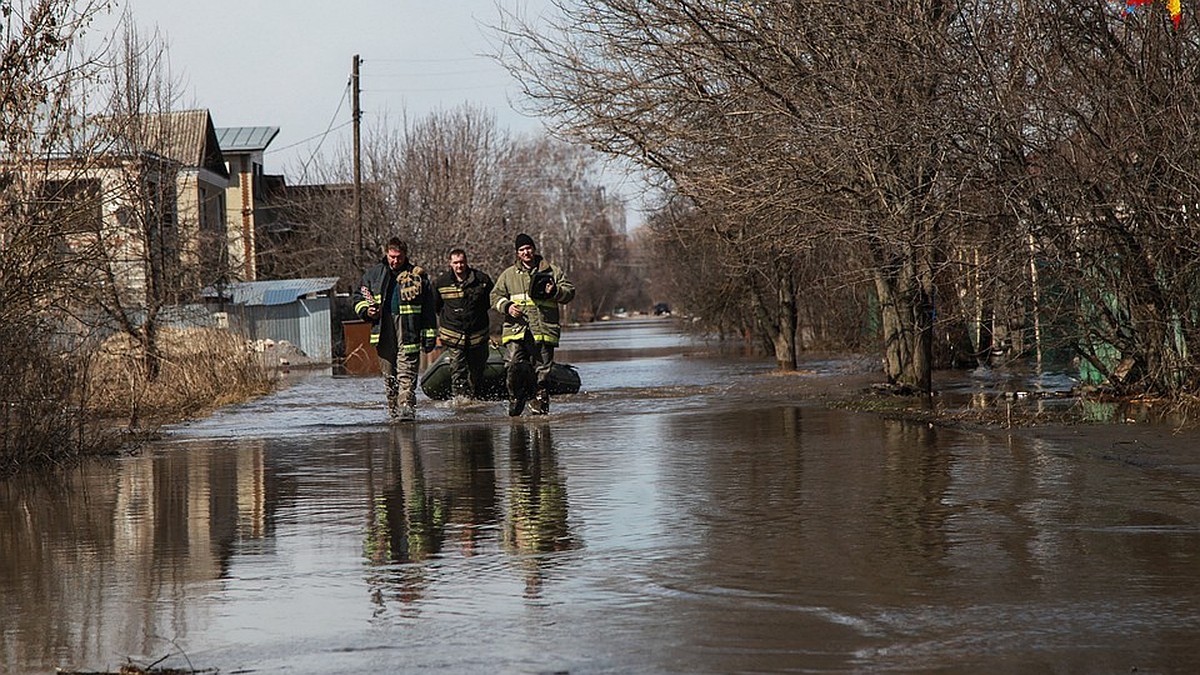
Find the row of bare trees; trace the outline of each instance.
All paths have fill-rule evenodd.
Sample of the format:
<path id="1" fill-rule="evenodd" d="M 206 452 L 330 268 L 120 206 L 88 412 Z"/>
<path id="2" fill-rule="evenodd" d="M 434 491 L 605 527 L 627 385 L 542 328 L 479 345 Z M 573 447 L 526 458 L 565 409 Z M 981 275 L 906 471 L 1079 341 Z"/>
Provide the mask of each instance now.
<path id="1" fill-rule="evenodd" d="M 70 357 L 74 346 L 60 328 L 69 319 L 65 307 L 74 290 L 72 257 L 64 250 L 62 228 L 51 222 L 78 222 L 85 188 L 67 196 L 53 183 L 48 183 L 45 167 L 48 149 L 71 143 L 81 111 L 75 85 L 84 73 L 97 73 L 100 63 L 73 50 L 73 45 L 104 3 L 24 2 L 0 1 L 0 59 L 0 145 L 3 149 L 0 212 L 0 343 L 5 366 L 0 372 L 3 411 L 0 430 L 0 468 L 53 455 L 58 448 L 75 448 L 84 430 L 81 417 L 72 412 L 78 405 L 86 364 Z"/>
<path id="2" fill-rule="evenodd" d="M 1200 388 L 1200 308 L 1195 306 L 1200 239 L 1193 215 L 1200 203 L 1200 145 L 1191 123 L 1200 113 L 1200 26 L 1192 15 L 1175 31 L 1159 4 L 1130 13 L 1124 3 L 1103 0 L 891 1 L 853 5 L 824 0 L 733 3 L 716 0 L 576 0 L 557 2 L 559 21 L 549 29 L 509 14 L 502 26 L 506 62 L 523 83 L 536 111 L 558 122 L 558 133 L 658 172 L 670 197 L 650 223 L 654 240 L 706 298 L 702 312 L 772 343 L 780 366 L 794 365 L 796 348 L 831 339 L 853 342 L 872 332 L 881 338 L 884 375 L 898 387 L 924 392 L 932 388 L 932 369 L 941 356 L 984 363 L 1027 355 L 1065 354 L 1082 364 L 1083 373 L 1120 390 L 1180 395 Z"/>
<path id="3" fill-rule="evenodd" d="M 366 133 L 362 153 L 364 170 L 362 251 L 356 248 L 357 233 L 351 208 L 352 193 L 345 177 L 349 174 L 350 154 L 348 147 L 310 169 L 320 186 L 288 186 L 274 207 L 273 220 L 287 224 L 279 236 L 263 237 L 260 258 L 265 274 L 277 276 L 340 276 L 343 288 L 354 288 L 364 266 L 379 259 L 382 243 L 395 234 L 409 242 L 410 258 L 432 270 L 445 268 L 451 248 L 464 247 L 472 264 L 494 275 L 514 261 L 514 235 L 525 231 L 537 240 L 540 252 L 564 268 L 578 286 L 577 300 L 572 306 L 578 318 L 586 321 L 618 307 L 647 305 L 642 280 L 624 269 L 629 257 L 625 234 L 625 210 L 621 199 L 606 192 L 598 155 L 586 149 L 543 138 L 514 137 L 498 128 L 493 114 L 466 105 L 403 123 L 398 129 L 386 123 Z"/>

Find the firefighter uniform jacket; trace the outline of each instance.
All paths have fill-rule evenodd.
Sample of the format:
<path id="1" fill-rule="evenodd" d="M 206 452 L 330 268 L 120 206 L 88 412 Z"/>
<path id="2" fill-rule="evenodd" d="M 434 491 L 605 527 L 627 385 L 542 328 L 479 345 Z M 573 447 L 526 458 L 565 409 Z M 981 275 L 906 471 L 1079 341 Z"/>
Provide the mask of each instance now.
<path id="1" fill-rule="evenodd" d="M 488 275 L 474 268 L 468 268 L 464 279 L 460 283 L 452 269 L 445 271 L 434 280 L 435 304 L 438 320 L 438 335 L 443 346 L 461 349 L 482 345 L 488 343 L 490 294 L 494 284 Z"/>
<path id="2" fill-rule="evenodd" d="M 574 285 L 566 278 L 561 269 L 547 262 L 540 255 L 533 258 L 533 269 L 525 268 L 520 261 L 504 270 L 496 281 L 491 294 L 492 306 L 504 316 L 502 343 L 523 339 L 528 331 L 536 342 L 557 346 L 561 335 L 560 314 L 559 304 L 571 302 L 575 294 Z M 536 300 L 531 293 L 532 277 L 539 274 L 550 274 L 555 282 L 555 291 L 553 297 Z M 512 304 L 518 304 L 525 313 L 521 318 L 514 318 L 507 311 Z"/>
<path id="3" fill-rule="evenodd" d="M 436 341 L 436 317 L 432 287 L 426 274 L 420 267 L 408 262 L 395 274 L 385 260 L 365 271 L 359 288 L 353 296 L 355 313 L 364 320 L 373 322 L 370 340 L 380 357 L 391 360 L 399 354 L 419 353 L 424 345 L 431 349 Z M 380 306 L 380 313 L 373 319 L 367 316 L 367 310 L 372 304 Z M 392 317 L 399 317 L 399 321 L 394 321 Z"/>

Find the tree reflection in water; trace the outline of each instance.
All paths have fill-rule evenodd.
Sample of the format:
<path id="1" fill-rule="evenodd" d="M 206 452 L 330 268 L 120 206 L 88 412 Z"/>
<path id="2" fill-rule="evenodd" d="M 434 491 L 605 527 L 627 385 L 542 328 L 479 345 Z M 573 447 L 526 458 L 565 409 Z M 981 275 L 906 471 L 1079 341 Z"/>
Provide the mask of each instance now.
<path id="1" fill-rule="evenodd" d="M 545 567 L 553 562 L 554 556 L 548 554 L 575 549 L 580 546 L 568 526 L 568 501 L 564 478 L 561 474 L 549 425 L 543 424 L 514 424 L 510 430 L 510 487 L 508 491 L 508 513 L 503 529 L 503 544 L 506 551 L 517 555 L 526 575 L 526 598 L 540 597 Z"/>

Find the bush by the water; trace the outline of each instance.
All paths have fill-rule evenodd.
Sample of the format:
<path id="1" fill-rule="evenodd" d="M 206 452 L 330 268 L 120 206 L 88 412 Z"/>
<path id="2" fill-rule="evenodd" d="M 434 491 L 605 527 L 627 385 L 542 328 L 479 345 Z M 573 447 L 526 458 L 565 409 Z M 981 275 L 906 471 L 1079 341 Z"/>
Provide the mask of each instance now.
<path id="1" fill-rule="evenodd" d="M 273 372 L 242 338 L 218 328 L 162 328 L 157 335 L 158 373 L 152 378 L 140 349 L 126 334 L 115 335 L 102 343 L 95 355 L 88 380 L 88 403 L 91 411 L 114 420 L 127 420 L 131 426 L 190 418 L 206 413 L 220 406 L 269 392 L 274 382 Z"/>
<path id="2" fill-rule="evenodd" d="M 152 378 L 141 348 L 128 336 L 120 333 L 100 342 L 74 337 L 66 339 L 47 326 L 10 323 L 0 327 L 0 350 L 7 365 L 0 372 L 0 474 L 67 462 L 81 456 L 115 452 L 135 432 L 150 430 L 161 424 L 199 416 L 223 405 L 267 393 L 274 387 L 275 371 L 239 337 L 218 328 L 161 329 L 156 337 L 158 373 Z"/>
<path id="3" fill-rule="evenodd" d="M 0 475 L 24 468 L 69 460 L 81 454 L 100 452 L 114 447 L 114 434 L 101 432 L 89 423 L 89 416 L 81 404 L 87 357 L 53 340 L 54 333 L 45 326 L 37 324 L 20 324 L 13 322 L 0 326 L 0 349 L 6 364 L 0 371 Z"/>

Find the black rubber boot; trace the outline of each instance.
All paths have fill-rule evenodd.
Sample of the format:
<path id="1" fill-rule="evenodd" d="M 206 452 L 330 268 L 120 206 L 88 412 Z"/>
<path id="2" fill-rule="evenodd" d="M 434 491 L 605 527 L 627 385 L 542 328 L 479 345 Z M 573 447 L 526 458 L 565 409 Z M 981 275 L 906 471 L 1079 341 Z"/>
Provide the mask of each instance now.
<path id="1" fill-rule="evenodd" d="M 508 408 L 508 415 L 514 417 L 520 415 L 525 408 L 526 402 L 524 398 L 511 399 Z"/>

